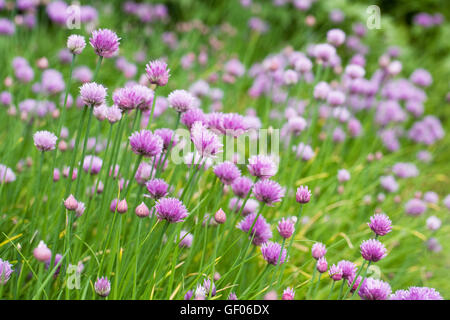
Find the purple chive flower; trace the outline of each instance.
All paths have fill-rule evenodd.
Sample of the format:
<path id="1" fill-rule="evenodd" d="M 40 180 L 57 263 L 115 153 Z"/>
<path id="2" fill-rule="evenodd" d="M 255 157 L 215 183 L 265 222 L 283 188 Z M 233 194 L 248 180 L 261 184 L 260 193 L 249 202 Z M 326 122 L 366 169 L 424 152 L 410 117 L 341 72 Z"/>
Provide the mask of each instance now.
<path id="1" fill-rule="evenodd" d="M 16 180 L 16 176 L 12 170 L 8 167 L 2 164 L 0 164 L 0 184 L 4 183 L 8 183 L 12 182 Z"/>
<path id="2" fill-rule="evenodd" d="M 42 152 L 47 151 L 54 150 L 56 145 L 57 138 L 53 133 L 46 131 L 37 131 L 33 136 L 34 143 L 37 149 Z"/>
<path id="3" fill-rule="evenodd" d="M 355 264 L 353 262 L 345 260 L 340 260 L 337 265 L 342 271 L 342 277 L 347 280 L 355 276 L 357 268 Z"/>
<path id="4" fill-rule="evenodd" d="M 151 179 L 153 180 L 149 180 L 146 184 L 146 187 L 151 197 L 152 198 L 156 200 L 166 196 L 168 193 L 168 189 L 169 185 L 162 179 Z"/>
<path id="5" fill-rule="evenodd" d="M 275 175 L 277 171 L 277 166 L 273 160 L 269 157 L 264 155 L 256 155 L 249 158 L 249 163 L 247 167 L 251 175 L 256 177 L 260 179 L 267 179 Z"/>
<path id="6" fill-rule="evenodd" d="M 380 183 L 383 188 L 384 189 L 388 192 L 394 192 L 398 191 L 399 187 L 399 186 L 393 175 L 390 175 L 386 176 L 381 176 L 380 179 Z"/>
<path id="7" fill-rule="evenodd" d="M 299 186 L 301 187 L 297 188 L 296 195 L 296 200 L 298 203 L 305 204 L 309 202 L 310 201 L 311 193 L 307 186 Z"/>
<path id="8" fill-rule="evenodd" d="M 134 132 L 129 138 L 131 147 L 134 153 L 138 155 L 141 155 L 145 157 L 153 157 L 160 154 L 162 151 L 163 145 L 163 141 L 160 136 L 153 134 L 151 131 L 143 129 L 144 130 Z"/>
<path id="9" fill-rule="evenodd" d="M 184 296 L 184 300 L 191 300 L 193 295 L 193 290 L 189 290 L 189 292 L 188 290 Z"/>
<path id="10" fill-rule="evenodd" d="M 231 185 L 234 194 L 240 198 L 245 198 L 251 189 L 253 185 L 253 183 L 251 179 L 247 177 L 241 176 L 243 177 L 237 177 L 233 182 Z"/>
<path id="11" fill-rule="evenodd" d="M 149 209 L 145 204 L 144 202 L 140 202 L 142 203 L 138 205 L 135 210 L 135 213 L 138 217 L 143 218 L 148 217 L 150 213 Z"/>
<path id="12" fill-rule="evenodd" d="M 350 290 L 352 293 L 356 291 L 359 286 L 360 283 L 362 279 L 362 277 L 360 276 L 355 280 L 356 275 L 351 275 L 347 280 L 347 284 L 349 288 L 352 284 L 353 283 L 353 287 Z M 353 282 L 354 281 L 354 284 Z"/>
<path id="13" fill-rule="evenodd" d="M 248 200 L 242 210 L 242 216 L 246 216 L 251 213 L 255 213 L 259 207 L 259 202 L 256 200 L 252 199 L 248 199 Z M 229 204 L 229 208 L 233 210 L 237 213 L 241 208 L 243 204 L 244 200 L 243 199 L 235 198 L 235 197 L 231 199 Z"/>
<path id="14" fill-rule="evenodd" d="M 168 149 L 171 145 L 172 147 L 178 143 L 177 138 L 173 130 L 168 128 L 161 128 L 155 130 L 155 134 L 161 137 L 163 141 L 163 148 L 164 150 L 168 150 Z"/>
<path id="15" fill-rule="evenodd" d="M 118 52 L 120 39 L 115 32 L 108 29 L 100 29 L 92 32 L 91 38 L 89 39 L 91 45 L 94 49 L 95 53 L 99 56 L 106 58 L 110 58 L 114 56 Z"/>
<path id="16" fill-rule="evenodd" d="M 155 205 L 157 215 L 160 220 L 166 220 L 171 223 L 175 223 L 183 221 L 184 218 L 187 217 L 188 213 L 186 208 L 181 201 L 175 198 L 160 198 Z"/>
<path id="17" fill-rule="evenodd" d="M 65 206 L 67 210 L 71 211 L 75 211 L 78 207 L 78 203 L 74 196 L 71 193 L 68 198 L 64 201 L 64 206 Z"/>
<path id="18" fill-rule="evenodd" d="M 252 230 L 250 233 L 250 239 L 253 237 L 252 243 L 257 246 L 267 242 L 272 236 L 272 232 L 269 225 L 266 221 L 264 217 L 260 215 L 256 221 Z M 243 220 L 238 223 L 237 228 L 247 233 L 248 233 L 254 222 L 256 218 L 257 214 L 255 213 L 249 213 Z"/>
<path id="19" fill-rule="evenodd" d="M 317 260 L 316 268 L 320 273 L 324 273 L 326 272 L 328 268 L 328 264 L 325 258 L 326 257 L 322 257 Z"/>
<path id="20" fill-rule="evenodd" d="M 427 207 L 426 203 L 423 201 L 419 199 L 413 198 L 414 199 L 410 199 L 405 205 L 405 210 L 407 214 L 414 216 L 419 216 L 423 214 L 426 211 Z"/>
<path id="21" fill-rule="evenodd" d="M 181 119 L 181 123 L 185 125 L 189 129 L 191 129 L 193 124 L 197 121 L 199 121 L 204 124 L 208 123 L 207 122 L 207 117 L 204 113 L 202 109 L 198 108 L 191 108 L 182 114 Z"/>
<path id="22" fill-rule="evenodd" d="M 294 223 L 293 223 L 291 219 L 287 219 L 283 218 L 282 219 L 278 224 L 278 225 L 277 229 L 281 237 L 287 239 L 291 237 L 295 229 Z"/>
<path id="23" fill-rule="evenodd" d="M 437 204 L 439 200 L 439 197 L 437 193 L 432 191 L 429 191 L 424 194 L 423 198 L 425 202 L 430 203 Z"/>
<path id="24" fill-rule="evenodd" d="M 12 266 L 9 262 L 5 260 L 5 261 L 0 258 L 0 285 L 4 285 L 8 282 L 13 271 Z"/>
<path id="25" fill-rule="evenodd" d="M 244 133 L 248 128 L 245 118 L 243 116 L 236 113 L 225 113 L 227 114 L 223 114 L 221 121 L 221 126 L 220 130 L 223 134 L 237 138 L 238 137 Z"/>
<path id="26" fill-rule="evenodd" d="M 281 245 L 277 243 L 270 241 L 267 242 L 262 244 L 261 249 L 261 250 L 263 257 L 267 262 L 267 263 L 271 264 L 275 266 L 279 264 L 283 264 L 285 262 L 286 258 L 286 249 L 283 249 L 282 254 L 281 251 Z M 281 252 L 281 256 L 280 258 L 280 254 Z"/>
<path id="27" fill-rule="evenodd" d="M 233 163 L 229 161 L 225 161 L 225 162 L 219 164 L 214 167 L 214 172 L 216 176 L 220 179 L 223 184 L 228 185 L 232 184 L 234 180 L 240 177 L 241 173 L 238 167 Z"/>
<path id="28" fill-rule="evenodd" d="M 99 106 L 105 103 L 106 92 L 106 88 L 94 82 L 90 82 L 92 83 L 87 83 L 83 84 L 80 88 L 80 93 L 83 103 L 88 106 Z"/>
<path id="29" fill-rule="evenodd" d="M 411 74 L 410 78 L 411 82 L 412 82 L 417 85 L 422 87 L 426 87 L 430 85 L 432 82 L 432 77 L 430 73 L 427 70 L 423 69 L 417 69 Z"/>
<path id="30" fill-rule="evenodd" d="M 223 146 L 219 139 L 217 135 L 210 131 L 200 122 L 195 122 L 191 130 L 191 139 L 195 147 L 199 154 L 203 157 L 214 157 L 218 154 L 222 152 L 222 148 Z"/>
<path id="31" fill-rule="evenodd" d="M 106 297 L 110 294 L 111 286 L 110 281 L 106 278 L 108 277 L 100 277 L 102 278 L 97 278 L 97 280 L 94 285 L 95 291 L 98 295 L 102 297 Z"/>
<path id="32" fill-rule="evenodd" d="M 228 300 L 238 300 L 236 293 L 232 292 L 231 292 L 228 297 Z"/>
<path id="33" fill-rule="evenodd" d="M 226 221 L 226 214 L 221 208 L 215 213 L 214 218 L 215 222 L 219 224 L 224 224 Z"/>
<path id="34" fill-rule="evenodd" d="M 282 300 L 294 300 L 295 295 L 295 291 L 291 288 L 290 287 L 286 288 L 283 292 L 282 296 Z"/>
<path id="35" fill-rule="evenodd" d="M 273 206 L 274 203 L 280 202 L 284 195 L 284 191 L 282 187 L 275 181 L 267 179 L 258 181 L 254 184 L 253 189 L 253 194 L 256 199 L 264 203 L 269 206 Z"/>
<path id="36" fill-rule="evenodd" d="M 375 239 L 370 239 L 362 242 L 360 249 L 362 257 L 367 261 L 376 262 L 382 259 L 386 256 L 386 251 L 387 251 L 384 245 L 379 241 Z"/>
<path id="37" fill-rule="evenodd" d="M 316 242 L 312 247 L 311 253 L 313 258 L 317 260 L 325 256 L 325 255 L 327 251 L 325 245 L 319 242 Z"/>
<path id="38" fill-rule="evenodd" d="M 442 223 L 440 219 L 435 216 L 431 216 L 427 218 L 426 223 L 427 229 L 432 230 L 430 231 L 435 231 L 439 229 L 440 228 Z"/>
<path id="39" fill-rule="evenodd" d="M 108 108 L 107 109 L 105 113 L 106 117 L 111 124 L 118 122 L 122 117 L 122 112 L 120 108 L 115 105 L 112 106 Z"/>
<path id="40" fill-rule="evenodd" d="M 342 280 L 343 276 L 343 271 L 340 267 L 333 264 L 330 268 L 329 271 L 329 275 L 333 280 L 334 281 L 338 281 Z"/>
<path id="41" fill-rule="evenodd" d="M 132 86 L 128 86 L 124 88 L 119 89 L 114 92 L 113 97 L 114 104 L 118 106 L 121 110 L 130 110 L 135 109 L 148 110 L 151 108 L 154 98 L 154 94 L 152 90 L 142 85 L 134 85 Z"/>
<path id="42" fill-rule="evenodd" d="M 190 248 L 192 244 L 193 240 L 193 235 L 184 230 L 181 230 L 180 232 L 180 236 L 179 241 L 180 239 L 179 246 L 181 248 Z"/>
<path id="43" fill-rule="evenodd" d="M 443 298 L 438 291 L 433 288 L 425 287 L 411 287 L 407 290 L 397 290 L 394 294 L 390 296 L 390 300 L 443 300 Z"/>
<path id="44" fill-rule="evenodd" d="M 345 34 L 342 30 L 338 29 L 332 29 L 327 32 L 327 39 L 328 43 L 332 44 L 333 46 L 337 47 L 341 45 L 345 42 L 346 35 Z"/>
<path id="45" fill-rule="evenodd" d="M 337 174 L 338 180 L 341 184 L 342 183 L 350 180 L 350 173 L 345 169 L 340 169 L 338 172 L 338 176 Z"/>
<path id="46" fill-rule="evenodd" d="M 51 251 L 43 241 L 41 240 L 38 245 L 33 251 L 33 255 L 36 259 L 37 260 L 44 263 L 50 260 L 52 256 L 52 252 Z"/>
<path id="47" fill-rule="evenodd" d="M 371 217 L 370 218 L 370 223 L 368 223 L 368 225 L 373 232 L 377 235 L 379 236 L 383 236 L 387 234 L 391 231 L 392 227 L 392 222 L 386 214 L 376 214 Z"/>
<path id="48" fill-rule="evenodd" d="M 153 60 L 155 61 L 150 61 L 146 66 L 146 72 L 149 82 L 158 86 L 164 86 L 167 84 L 170 74 L 170 70 L 165 62 L 161 60 Z"/>
<path id="49" fill-rule="evenodd" d="M 101 169 L 103 163 L 102 159 L 96 156 L 91 155 L 87 155 L 84 159 L 83 164 L 83 170 L 87 173 L 94 175 L 99 173 Z"/>
<path id="50" fill-rule="evenodd" d="M 188 91 L 182 90 L 175 90 L 169 94 L 168 99 L 169 105 L 178 112 L 183 113 L 188 111 L 194 108 L 194 105 L 195 101 L 193 96 Z"/>
<path id="51" fill-rule="evenodd" d="M 390 285 L 386 282 L 376 279 L 372 278 L 368 278 L 363 281 L 360 287 L 360 289 L 358 293 L 360 297 L 364 300 L 387 300 L 391 294 L 391 289 Z"/>
<path id="52" fill-rule="evenodd" d="M 73 54 L 77 55 L 81 54 L 86 45 L 86 43 L 84 37 L 79 35 L 70 35 L 68 38 L 67 43 L 67 47 L 70 51 Z"/>
<path id="53" fill-rule="evenodd" d="M 209 279 L 204 279 L 203 284 L 203 286 L 207 295 L 211 294 L 211 296 L 215 296 L 216 294 L 216 288 L 213 282 Z"/>

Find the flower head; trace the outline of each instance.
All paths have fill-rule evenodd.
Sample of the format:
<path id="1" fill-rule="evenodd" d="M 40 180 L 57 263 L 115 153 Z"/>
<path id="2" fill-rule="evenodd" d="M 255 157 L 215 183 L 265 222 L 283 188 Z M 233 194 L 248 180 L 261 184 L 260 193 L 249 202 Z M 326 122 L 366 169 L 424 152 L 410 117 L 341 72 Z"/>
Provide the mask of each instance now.
<path id="1" fill-rule="evenodd" d="M 354 263 L 350 261 L 344 260 L 340 260 L 342 261 L 339 261 L 337 266 L 342 269 L 342 276 L 344 279 L 348 279 L 356 274 L 356 271 L 357 269 Z"/>
<path id="2" fill-rule="evenodd" d="M 329 271 L 329 275 L 334 281 L 338 281 L 342 280 L 343 276 L 343 272 L 341 268 L 340 267 L 333 264 L 330 268 Z"/>
<path id="3" fill-rule="evenodd" d="M 269 157 L 264 155 L 256 155 L 249 158 L 249 163 L 247 167 L 251 175 L 257 177 L 261 179 L 266 179 L 271 177 L 275 175 L 277 171 L 277 166 L 273 160 Z"/>
<path id="4" fill-rule="evenodd" d="M 48 131 L 37 131 L 33 136 L 34 143 L 37 149 L 42 152 L 47 151 L 54 150 L 56 145 L 57 137 L 52 133 Z"/>
<path id="5" fill-rule="evenodd" d="M 219 139 L 217 135 L 210 131 L 200 122 L 195 122 L 191 130 L 191 139 L 195 146 L 199 154 L 203 157 L 214 157 L 218 154 L 222 152 L 222 148 L 223 146 Z"/>
<path id="6" fill-rule="evenodd" d="M 325 258 L 326 257 L 322 257 L 317 260 L 316 268 L 320 273 L 324 273 L 326 272 L 328 268 L 328 264 Z"/>
<path id="7" fill-rule="evenodd" d="M 8 281 L 13 271 L 12 266 L 8 261 L 5 261 L 0 258 L 0 285 L 5 285 Z"/>
<path id="8" fill-rule="evenodd" d="M 163 141 L 160 136 L 154 134 L 150 131 L 145 129 L 138 132 L 138 130 L 129 137 L 131 147 L 134 153 L 146 157 L 153 157 L 160 154 L 162 151 L 163 145 Z"/>
<path id="9" fill-rule="evenodd" d="M 290 287 L 286 288 L 283 292 L 282 296 L 282 300 L 294 300 L 295 295 L 295 291 L 291 288 Z"/>
<path id="10" fill-rule="evenodd" d="M 146 73 L 150 83 L 159 86 L 164 86 L 167 84 L 170 74 L 170 70 L 165 62 L 161 60 L 153 60 L 155 61 L 150 61 L 146 66 Z"/>
<path id="11" fill-rule="evenodd" d="M 193 109 L 195 101 L 193 96 L 188 91 L 182 90 L 175 90 L 169 94 L 168 99 L 169 105 L 178 112 L 183 113 Z"/>
<path id="12" fill-rule="evenodd" d="M 327 251 L 325 245 L 319 242 L 316 242 L 312 247 L 311 254 L 312 252 L 312 257 L 317 260 L 325 256 L 325 255 Z"/>
<path id="13" fill-rule="evenodd" d="M 40 241 L 37 247 L 33 250 L 33 254 L 36 259 L 41 262 L 46 262 L 50 260 L 52 256 L 52 252 L 51 251 L 43 241 Z"/>
<path id="14" fill-rule="evenodd" d="M 186 208 L 181 201 L 175 198 L 162 198 L 156 202 L 155 208 L 157 215 L 160 220 L 166 220 L 171 223 L 176 223 L 182 221 L 186 216 L 187 218 L 188 213 Z"/>
<path id="15" fill-rule="evenodd" d="M 80 89 L 80 93 L 83 103 L 88 106 L 93 106 L 93 107 L 102 105 L 105 101 L 106 93 L 106 88 L 101 85 L 94 82 L 89 82 L 91 83 L 86 83 L 81 86 Z"/>
<path id="16" fill-rule="evenodd" d="M 377 235 L 379 236 L 383 236 L 387 234 L 391 231 L 392 227 L 392 223 L 388 216 L 385 214 L 376 214 L 371 217 L 370 218 L 370 223 L 368 223 L 368 225 L 373 232 Z"/>
<path id="17" fill-rule="evenodd" d="M 89 39 L 91 45 L 94 49 L 95 53 L 99 56 L 106 58 L 110 58 L 114 56 L 118 52 L 120 39 L 115 32 L 108 29 L 100 29 L 92 32 L 91 38 Z"/>
<path id="18" fill-rule="evenodd" d="M 229 161 L 225 161 L 225 162 L 219 164 L 214 167 L 214 172 L 219 179 L 220 179 L 223 184 L 228 185 L 232 184 L 234 180 L 240 177 L 241 173 L 238 167 L 233 163 Z"/>
<path id="19" fill-rule="evenodd" d="M 264 217 L 260 215 L 255 223 L 255 221 L 257 214 L 255 213 L 250 213 L 240 222 L 238 223 L 237 228 L 247 233 L 248 233 L 254 222 L 254 225 L 250 234 L 250 238 L 254 237 L 253 238 L 252 243 L 257 246 L 258 246 L 268 241 L 272 236 L 272 232 L 269 225 L 266 221 Z"/>
<path id="20" fill-rule="evenodd" d="M 132 85 L 134 86 L 129 86 L 116 90 L 113 95 L 113 101 L 120 109 L 125 110 L 139 109 L 143 110 L 147 110 L 151 108 L 153 102 L 154 96 L 154 92 L 150 89 L 142 85 Z"/>
<path id="21" fill-rule="evenodd" d="M 153 180 L 149 180 L 146 184 L 146 187 L 151 197 L 156 200 L 166 196 L 168 193 L 168 189 L 169 185 L 162 179 L 151 179 Z"/>
<path id="22" fill-rule="evenodd" d="M 299 203 L 304 204 L 309 202 L 310 201 L 311 193 L 307 186 L 301 186 L 297 189 L 296 194 L 296 201 Z"/>
<path id="23" fill-rule="evenodd" d="M 98 278 L 94 285 L 95 291 L 99 296 L 103 297 L 107 297 L 109 294 L 111 289 L 111 285 L 109 279 L 108 281 L 107 277 L 100 277 L 102 278 Z"/>
<path id="24" fill-rule="evenodd" d="M 281 245 L 277 243 L 270 241 L 269 241 L 261 245 L 261 250 L 263 257 L 267 262 L 268 263 L 274 265 L 282 264 L 285 262 L 286 258 L 286 249 L 283 249 L 282 253 L 281 251 Z"/>
<path id="25" fill-rule="evenodd" d="M 277 229 L 281 237 L 287 239 L 291 237 L 295 229 L 294 223 L 293 223 L 291 219 L 287 219 L 283 218 L 282 219 L 278 224 L 278 225 Z"/>
<path id="26" fill-rule="evenodd" d="M 398 290 L 389 298 L 392 300 L 443 300 L 443 298 L 438 291 L 437 292 L 434 288 L 424 287 L 411 287 L 407 290 Z"/>
<path id="27" fill-rule="evenodd" d="M 371 239 L 363 241 L 360 247 L 361 254 L 364 259 L 368 261 L 376 262 L 380 260 L 386 256 L 386 249 L 384 245 L 379 241 L 375 239 Z"/>
<path id="28" fill-rule="evenodd" d="M 391 289 L 390 285 L 386 282 L 376 279 L 372 278 L 368 278 L 363 281 L 360 287 L 360 289 L 358 293 L 362 299 L 367 300 L 387 300 L 391 294 Z"/>
<path id="29" fill-rule="evenodd" d="M 235 178 L 231 185 L 233 191 L 235 195 L 241 198 L 245 198 L 251 189 L 253 184 L 253 183 L 250 178 L 242 176 Z"/>
<path id="30" fill-rule="evenodd" d="M 284 191 L 282 187 L 275 181 L 267 179 L 261 180 L 255 183 L 253 187 L 253 193 L 256 199 L 264 203 L 269 206 L 273 206 L 273 203 L 280 202 L 284 195 Z"/>
<path id="31" fill-rule="evenodd" d="M 86 45 L 86 43 L 84 37 L 79 35 L 70 35 L 68 38 L 67 43 L 67 47 L 70 51 L 73 54 L 77 55 L 81 54 Z"/>

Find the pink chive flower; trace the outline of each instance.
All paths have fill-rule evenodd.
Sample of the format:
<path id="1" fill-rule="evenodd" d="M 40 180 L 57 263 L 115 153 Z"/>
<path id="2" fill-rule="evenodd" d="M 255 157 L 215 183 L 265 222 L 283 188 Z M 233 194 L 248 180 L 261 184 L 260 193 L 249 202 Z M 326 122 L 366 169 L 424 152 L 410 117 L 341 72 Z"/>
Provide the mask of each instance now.
<path id="1" fill-rule="evenodd" d="M 231 186 L 234 193 L 234 194 L 240 198 L 245 198 L 250 191 L 253 185 L 253 183 L 250 178 L 242 176 L 243 177 L 238 177 L 232 182 Z"/>
<path id="2" fill-rule="evenodd" d="M 439 292 L 433 288 L 423 287 L 411 287 L 407 290 L 397 290 L 394 294 L 390 296 L 390 300 L 443 300 L 443 298 Z"/>
<path id="3" fill-rule="evenodd" d="M 138 155 L 141 155 L 145 157 L 153 157 L 160 154 L 162 152 L 163 144 L 163 140 L 159 136 L 152 133 L 151 131 L 143 129 L 144 130 L 134 132 L 129 138 L 131 147 L 133 152 Z"/>
<path id="4" fill-rule="evenodd" d="M 161 60 L 153 60 L 155 61 L 150 61 L 146 66 L 146 71 L 147 77 L 150 83 L 159 86 L 164 86 L 167 84 L 170 74 L 170 70 L 165 62 Z"/>
<path id="5" fill-rule="evenodd" d="M 142 85 L 134 85 L 132 86 L 128 86 L 124 88 L 119 89 L 114 92 L 113 97 L 114 104 L 118 106 L 121 110 L 134 110 L 132 109 L 148 110 L 151 108 L 154 98 L 154 94 L 152 90 Z"/>
<path id="6" fill-rule="evenodd" d="M 94 285 L 95 291 L 98 295 L 102 297 L 106 297 L 110 294 L 111 286 L 110 281 L 106 278 L 108 277 L 100 277 L 102 278 L 98 278 Z"/>
<path id="7" fill-rule="evenodd" d="M 221 208 L 215 213 L 214 218 L 216 223 L 221 224 L 225 223 L 226 221 L 226 214 Z"/>
<path id="8" fill-rule="evenodd" d="M 264 217 L 260 215 L 256 221 L 252 230 L 250 233 L 250 239 L 253 237 L 252 243 L 257 246 L 261 245 L 267 241 L 272 238 L 272 232 L 269 225 L 266 221 Z M 257 214 L 255 213 L 249 213 L 243 220 L 238 223 L 237 228 L 247 233 L 248 233 L 254 222 L 256 218 Z"/>
<path id="9" fill-rule="evenodd" d="M 350 173 L 345 169 L 340 169 L 338 172 L 337 177 L 339 182 L 342 183 L 350 180 Z"/>
<path id="10" fill-rule="evenodd" d="M 101 169 L 103 163 L 102 159 L 96 156 L 91 155 L 87 155 L 84 159 L 83 164 L 83 169 L 86 173 L 90 173 L 91 175 L 95 175 L 99 173 Z"/>
<path id="11" fill-rule="evenodd" d="M 283 249 L 282 253 L 281 251 L 281 245 L 277 243 L 270 241 L 269 241 L 261 245 L 261 250 L 263 257 L 266 262 L 275 266 L 279 264 L 283 264 L 285 262 L 286 258 L 286 249 Z"/>
<path id="12" fill-rule="evenodd" d="M 200 122 L 195 122 L 191 130 L 191 139 L 198 152 L 202 157 L 213 158 L 218 154 L 222 152 L 223 145 L 220 141 L 217 135 L 210 131 Z"/>
<path id="13" fill-rule="evenodd" d="M 135 210 L 135 214 L 139 217 L 141 218 L 148 217 L 150 213 L 149 208 L 146 206 L 144 202 L 140 202 L 142 203 L 138 205 Z"/>
<path id="14" fill-rule="evenodd" d="M 278 225 L 277 229 L 281 237 L 287 239 L 291 237 L 293 233 L 295 228 L 294 224 L 291 219 L 287 219 L 283 218 L 282 219 L 278 224 Z"/>
<path id="15" fill-rule="evenodd" d="M 324 258 L 326 257 L 322 257 L 318 259 L 316 266 L 317 271 L 321 272 L 319 273 L 324 273 L 326 272 L 328 268 L 328 264 L 326 259 Z"/>
<path id="16" fill-rule="evenodd" d="M 332 29 L 327 32 L 327 39 L 328 43 L 332 44 L 333 46 L 337 47 L 341 45 L 345 42 L 346 35 L 345 34 L 342 30 L 338 29 Z"/>
<path id="17" fill-rule="evenodd" d="M 282 296 L 282 300 L 294 300 L 295 295 L 295 291 L 291 288 L 290 287 L 286 288 L 283 292 Z"/>
<path id="18" fill-rule="evenodd" d="M 249 163 L 247 167 L 251 175 L 256 177 L 260 179 L 267 179 L 275 175 L 278 169 L 275 163 L 270 157 L 263 155 L 256 155 L 249 158 Z"/>
<path id="19" fill-rule="evenodd" d="M 53 150 L 55 149 L 57 138 L 53 133 L 46 131 L 37 131 L 33 136 L 34 143 L 35 145 L 38 150 L 43 152 Z"/>
<path id="20" fill-rule="evenodd" d="M 214 167 L 214 172 L 216 176 L 220 179 L 223 184 L 228 185 L 232 184 L 234 180 L 240 177 L 241 173 L 238 167 L 233 163 L 229 161 L 225 161 L 225 162 L 219 164 Z"/>
<path id="21" fill-rule="evenodd" d="M 388 283 L 378 279 L 371 278 L 367 278 L 362 283 L 358 292 L 359 296 L 364 300 L 385 300 L 389 299 L 392 291 L 390 286 Z"/>
<path id="22" fill-rule="evenodd" d="M 253 194 L 256 199 L 264 203 L 269 206 L 273 206 L 273 203 L 280 202 L 284 195 L 284 190 L 276 181 L 265 179 L 266 180 L 261 180 L 255 183 L 253 187 Z"/>
<path id="23" fill-rule="evenodd" d="M 301 186 L 297 189 L 296 194 L 296 200 L 298 203 L 305 204 L 309 202 L 310 201 L 311 193 L 307 186 Z"/>
<path id="24" fill-rule="evenodd" d="M 412 199 L 410 199 L 405 205 L 405 209 L 406 213 L 412 216 L 419 216 L 423 214 L 426 211 L 427 207 L 426 203 L 422 200 L 414 198 Z"/>
<path id="25" fill-rule="evenodd" d="M 177 137 L 172 129 L 166 128 L 155 129 L 155 134 L 161 137 L 163 141 L 163 150 L 168 150 L 170 146 L 171 147 L 175 146 L 178 142 Z"/>
<path id="26" fill-rule="evenodd" d="M 370 223 L 368 223 L 368 225 L 373 232 L 377 235 L 379 236 L 383 236 L 387 234 L 391 231 L 392 227 L 392 222 L 386 214 L 376 214 L 371 217 L 370 218 Z"/>
<path id="27" fill-rule="evenodd" d="M 183 219 L 187 217 L 188 213 L 186 208 L 181 201 L 175 198 L 163 198 L 158 200 L 155 206 L 157 216 L 161 220 L 165 220 L 171 223 L 175 223 L 183 221 Z"/>
<path id="28" fill-rule="evenodd" d="M 376 262 L 382 259 L 386 256 L 386 251 L 387 251 L 384 245 L 379 241 L 375 239 L 370 239 L 362 242 L 360 249 L 362 257 L 367 261 Z"/>
<path id="29" fill-rule="evenodd" d="M 162 179 L 154 179 L 150 180 L 145 184 L 148 191 L 150 195 L 150 197 L 156 200 L 166 196 L 168 193 L 168 189 L 169 185 Z"/>
<path id="30" fill-rule="evenodd" d="M 0 164 L 0 184 L 4 183 L 8 183 L 12 182 L 16 180 L 16 176 L 12 169 L 2 164 Z"/>
<path id="31" fill-rule="evenodd" d="M 13 271 L 12 266 L 8 261 L 5 261 L 0 258 L 0 285 L 4 285 L 8 282 Z"/>
<path id="32" fill-rule="evenodd" d="M 182 114 L 181 119 L 181 123 L 185 125 L 189 129 L 191 129 L 193 124 L 197 121 L 202 122 L 200 123 L 206 124 L 207 122 L 207 117 L 202 110 L 203 109 L 197 108 L 192 108 L 183 113 Z"/>
<path id="33" fill-rule="evenodd" d="M 193 96 L 188 91 L 182 90 L 175 90 L 169 94 L 168 99 L 169 104 L 172 108 L 178 112 L 182 113 L 186 112 L 191 109 L 194 108 L 195 101 Z"/>
<path id="34" fill-rule="evenodd" d="M 52 256 L 52 252 L 51 251 L 43 241 L 41 240 L 38 245 L 33 251 L 33 254 L 36 259 L 41 262 L 46 262 L 50 260 Z"/>
<path id="35" fill-rule="evenodd" d="M 106 58 L 110 58 L 117 54 L 119 47 L 119 43 L 120 39 L 115 32 L 108 29 L 100 29 L 92 32 L 91 38 L 89 39 L 91 45 L 94 49 L 95 53 L 99 56 Z"/>
<path id="36" fill-rule="evenodd" d="M 106 92 L 106 88 L 101 85 L 94 82 L 90 82 L 92 83 L 87 83 L 83 84 L 80 88 L 80 93 L 83 103 L 88 106 L 99 106 L 105 103 Z"/>
<path id="37" fill-rule="evenodd" d="M 192 244 L 193 240 L 193 235 L 184 230 L 181 230 L 180 234 L 179 245 L 180 248 L 190 248 Z"/>
<path id="38" fill-rule="evenodd" d="M 337 265 L 342 271 L 342 276 L 344 279 L 348 279 L 355 276 L 357 268 L 355 264 L 353 262 L 345 260 L 340 260 Z"/>
<path id="39" fill-rule="evenodd" d="M 325 256 L 325 255 L 327 251 L 325 245 L 319 242 L 316 242 L 312 247 L 311 254 L 312 252 L 312 257 L 317 260 Z"/>
<path id="40" fill-rule="evenodd" d="M 343 272 L 341 268 L 340 267 L 333 264 L 330 268 L 329 271 L 329 275 L 334 281 L 338 281 L 342 280 L 343 276 Z"/>
<path id="41" fill-rule="evenodd" d="M 113 124 L 119 121 L 122 117 L 122 112 L 120 108 L 115 105 L 114 105 L 110 107 L 105 111 L 105 113 L 106 117 L 111 124 Z"/>
<path id="42" fill-rule="evenodd" d="M 81 54 L 86 45 L 86 43 L 84 37 L 79 35 L 70 35 L 68 38 L 67 43 L 67 47 L 70 51 L 72 54 L 77 55 Z"/>
<path id="43" fill-rule="evenodd" d="M 78 203 L 74 196 L 71 194 L 64 202 L 64 206 L 65 206 L 67 210 L 71 211 L 75 211 L 78 207 Z"/>

